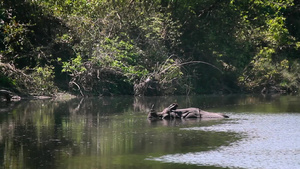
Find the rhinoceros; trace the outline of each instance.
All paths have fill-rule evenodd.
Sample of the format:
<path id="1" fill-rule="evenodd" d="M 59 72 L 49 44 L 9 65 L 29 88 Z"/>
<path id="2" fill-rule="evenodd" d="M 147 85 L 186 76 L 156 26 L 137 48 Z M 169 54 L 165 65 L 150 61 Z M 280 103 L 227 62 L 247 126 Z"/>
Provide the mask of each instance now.
<path id="1" fill-rule="evenodd" d="M 173 103 L 168 107 L 166 108 L 161 112 L 155 112 L 152 108 L 148 115 L 148 118 L 151 119 L 166 119 L 185 118 L 228 118 L 230 117 L 222 113 L 217 113 L 209 112 L 202 110 L 198 108 L 191 107 L 189 108 L 177 109 L 178 105 L 179 104 Z"/>

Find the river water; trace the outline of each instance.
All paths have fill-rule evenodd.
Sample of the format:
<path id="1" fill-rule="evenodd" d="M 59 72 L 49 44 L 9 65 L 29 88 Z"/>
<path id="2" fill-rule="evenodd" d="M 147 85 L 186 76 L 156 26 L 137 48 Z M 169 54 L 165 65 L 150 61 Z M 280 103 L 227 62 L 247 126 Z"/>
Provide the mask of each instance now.
<path id="1" fill-rule="evenodd" d="M 300 96 L 264 96 L 234 95 L 232 96 L 190 96 L 154 97 L 133 97 L 127 96 L 92 98 L 65 100 L 26 100 L 10 103 L 0 103 L 0 168 L 23 169 L 89 169 L 93 168 L 118 169 L 181 169 L 206 168 L 210 169 L 233 168 L 239 168 L 254 169 L 258 168 L 271 169 L 300 168 Z M 231 117 L 228 119 L 202 119 L 150 121 L 146 119 L 147 113 L 154 103 L 156 110 L 161 110 L 176 101 L 180 108 L 189 107 L 198 107 L 204 110 L 225 113 Z"/>

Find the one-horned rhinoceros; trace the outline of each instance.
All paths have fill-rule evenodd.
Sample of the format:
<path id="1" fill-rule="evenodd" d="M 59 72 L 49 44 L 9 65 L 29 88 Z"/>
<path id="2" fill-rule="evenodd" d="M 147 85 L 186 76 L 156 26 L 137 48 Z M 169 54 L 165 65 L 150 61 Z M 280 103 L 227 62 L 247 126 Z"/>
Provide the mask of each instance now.
<path id="1" fill-rule="evenodd" d="M 178 105 L 179 104 L 173 103 L 168 107 L 166 108 L 161 112 L 155 112 L 152 108 L 148 115 L 148 118 L 151 119 L 166 119 L 185 118 L 228 118 L 230 117 L 222 113 L 217 113 L 209 112 L 202 110 L 198 108 L 190 107 L 192 108 L 177 109 Z"/>

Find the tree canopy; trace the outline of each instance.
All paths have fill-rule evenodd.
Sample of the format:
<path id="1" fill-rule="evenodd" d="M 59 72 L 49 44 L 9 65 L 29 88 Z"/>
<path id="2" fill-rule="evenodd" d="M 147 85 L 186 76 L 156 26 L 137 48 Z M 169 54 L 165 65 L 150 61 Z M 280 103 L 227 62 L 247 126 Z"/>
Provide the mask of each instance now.
<path id="1" fill-rule="evenodd" d="M 169 0 L 155 0 L 151 1 L 139 0 L 2 0 L 0 4 L 0 87 L 30 94 L 52 94 L 60 90 L 67 90 L 83 96 L 92 95 L 151 95 L 260 92 L 264 93 L 277 92 L 295 93 L 299 91 L 300 84 L 300 62 L 299 58 L 300 36 L 300 2 L 291 0 L 197 0 L 191 1 Z"/>

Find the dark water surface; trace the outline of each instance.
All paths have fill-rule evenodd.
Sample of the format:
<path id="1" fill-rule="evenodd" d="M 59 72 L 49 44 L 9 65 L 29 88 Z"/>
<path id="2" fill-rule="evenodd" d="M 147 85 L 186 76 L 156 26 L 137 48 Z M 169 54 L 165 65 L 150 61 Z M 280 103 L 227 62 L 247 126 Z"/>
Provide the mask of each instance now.
<path id="1" fill-rule="evenodd" d="M 0 168 L 23 169 L 95 169 L 99 168 L 112 169 L 181 169 L 206 168 L 210 169 L 225 168 L 262 168 L 266 169 L 285 168 L 300 168 L 300 97 L 296 96 L 192 96 L 153 97 L 137 98 L 128 96 L 117 97 L 77 99 L 67 101 L 39 100 L 29 100 L 13 103 L 0 103 Z M 181 108 L 186 107 L 198 107 L 208 111 L 220 112 L 230 115 L 229 119 L 210 120 L 198 119 L 150 122 L 145 118 L 150 107 L 154 103 L 157 110 L 161 110 L 176 101 Z"/>

